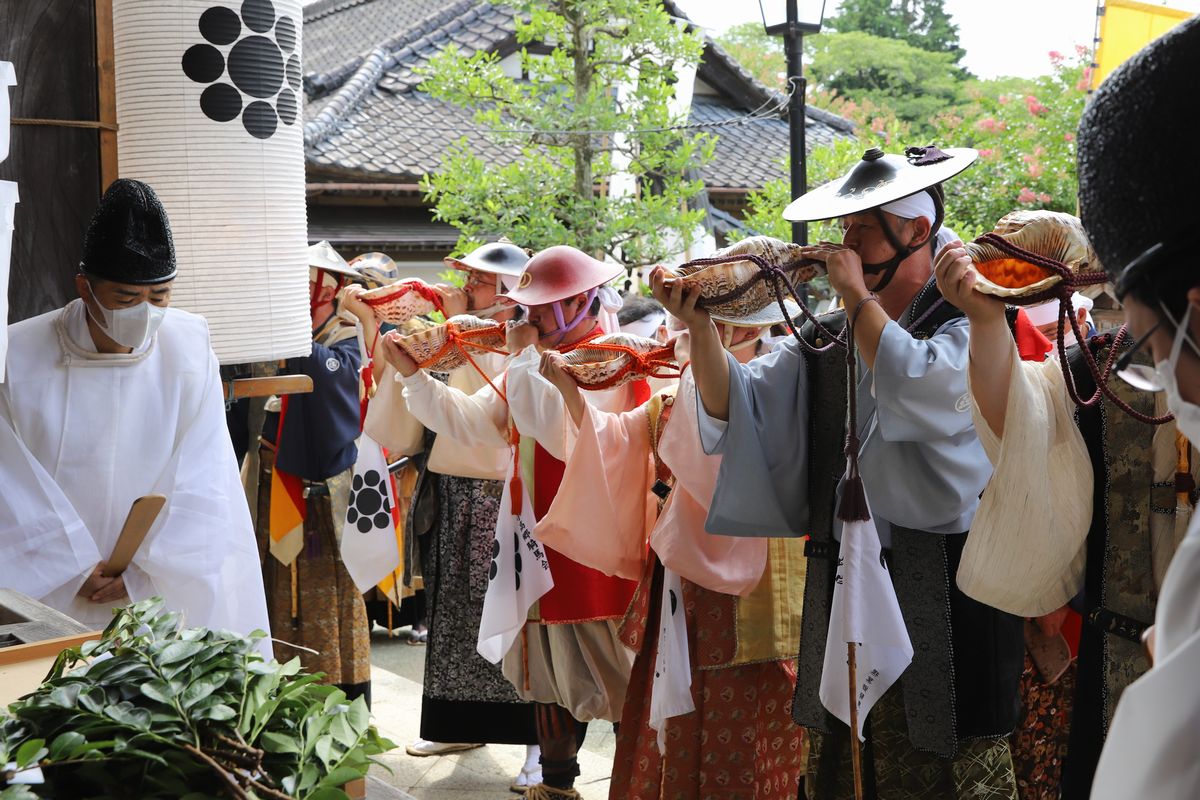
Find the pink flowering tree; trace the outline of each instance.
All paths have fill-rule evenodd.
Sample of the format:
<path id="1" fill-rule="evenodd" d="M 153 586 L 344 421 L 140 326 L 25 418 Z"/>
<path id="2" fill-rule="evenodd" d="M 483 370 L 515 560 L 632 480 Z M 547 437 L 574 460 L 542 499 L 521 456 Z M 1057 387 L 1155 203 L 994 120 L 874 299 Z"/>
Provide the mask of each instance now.
<path id="1" fill-rule="evenodd" d="M 1090 52 L 1081 46 L 1070 58 L 1058 52 L 1050 52 L 1051 73 L 1025 82 L 1008 79 L 977 82 L 967 88 L 968 104 L 942 113 L 933 120 L 939 144 L 979 148 L 980 160 L 970 170 L 947 183 L 947 224 L 965 238 L 990 230 L 997 220 L 1010 211 L 1025 208 L 1075 212 L 1077 188 L 1075 134 L 1085 104 Z"/>
<path id="2" fill-rule="evenodd" d="M 876 145 L 896 154 L 907 145 L 936 144 L 943 147 L 976 147 L 981 157 L 970 169 L 945 184 L 947 195 L 947 225 L 967 241 L 991 229 L 1003 215 L 1021 208 L 1076 212 L 1075 134 L 1084 106 L 1089 76 L 1090 51 L 1081 47 L 1070 58 L 1056 52 L 1050 54 L 1051 73 L 1035 79 L 970 80 L 962 87 L 968 101 L 944 108 L 926 124 L 918 127 L 899 119 L 887 106 L 869 100 L 844 98 L 817 90 L 810 93 L 810 101 L 850 118 L 858 125 L 857 140 L 838 141 L 834 146 L 813 148 L 808 159 L 809 184 L 814 186 L 837 177 L 856 163 L 865 148 Z M 750 195 L 745 222 L 754 231 L 790 240 L 790 226 L 780 215 L 791 198 L 786 178 L 768 181 L 761 190 Z M 810 241 L 841 240 L 837 220 L 810 224 Z"/>

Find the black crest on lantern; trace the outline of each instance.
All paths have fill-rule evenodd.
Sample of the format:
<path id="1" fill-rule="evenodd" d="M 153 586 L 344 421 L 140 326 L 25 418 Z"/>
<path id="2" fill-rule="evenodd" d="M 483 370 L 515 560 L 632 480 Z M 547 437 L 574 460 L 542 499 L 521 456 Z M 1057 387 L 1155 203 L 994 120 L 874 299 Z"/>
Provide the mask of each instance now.
<path id="1" fill-rule="evenodd" d="M 200 96 L 200 108 L 206 116 L 216 122 L 228 122 L 240 117 L 245 130 L 257 139 L 268 139 L 275 133 L 280 122 L 289 126 L 295 123 L 299 112 L 298 92 L 301 86 L 300 55 L 295 52 L 297 43 L 297 23 L 288 16 L 276 16 L 272 0 L 243 0 L 239 12 L 224 6 L 211 6 L 200 15 L 197 28 L 205 42 L 192 45 L 182 55 L 182 70 L 193 81 L 208 85 Z"/>

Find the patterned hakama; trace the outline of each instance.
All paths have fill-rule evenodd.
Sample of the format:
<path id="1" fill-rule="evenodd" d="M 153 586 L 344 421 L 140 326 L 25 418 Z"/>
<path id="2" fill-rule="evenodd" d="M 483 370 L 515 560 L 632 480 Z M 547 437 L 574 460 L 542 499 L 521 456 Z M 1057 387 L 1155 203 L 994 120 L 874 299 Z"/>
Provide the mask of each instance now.
<path id="1" fill-rule="evenodd" d="M 342 518 L 349 487 L 341 475 L 327 481 L 329 491 L 319 494 L 312 492 L 307 499 L 307 513 L 304 525 L 304 547 L 291 566 L 284 565 L 268 553 L 270 508 L 271 469 L 274 462 L 274 452 L 268 445 L 260 449 L 259 501 L 257 530 L 269 616 L 276 660 L 284 662 L 299 656 L 304 671 L 326 673 L 326 682 L 343 686 L 366 684 L 370 681 L 370 643 L 369 628 L 362 596 L 343 565 L 334 528 L 335 509 L 329 492 L 342 491 Z M 288 646 L 284 641 L 318 652 L 314 653 Z M 293 599 L 292 567 L 296 570 L 295 595 Z"/>
<path id="2" fill-rule="evenodd" d="M 426 740 L 442 742 L 533 744 L 537 742 L 532 704 L 523 703 L 497 666 L 478 655 L 476 646 L 491 557 L 491 546 L 503 482 L 430 474 L 437 479 L 439 515 L 424 554 L 423 572 L 427 599 L 429 635 L 425 666 L 420 735 Z"/>
<path id="3" fill-rule="evenodd" d="M 796 675 L 794 658 L 734 666 L 704 667 L 729 662 L 737 651 L 736 598 L 683 581 L 683 600 L 693 664 L 691 689 L 696 711 L 666 720 L 666 755 L 659 755 L 656 732 L 649 726 L 651 695 L 658 644 L 662 566 L 655 561 L 652 580 L 642 580 L 622 629 L 628 644 L 638 648 L 619 730 L 610 797 L 616 800 L 791 800 L 796 797 L 799 778 L 803 771 L 802 731 L 790 719 Z"/>

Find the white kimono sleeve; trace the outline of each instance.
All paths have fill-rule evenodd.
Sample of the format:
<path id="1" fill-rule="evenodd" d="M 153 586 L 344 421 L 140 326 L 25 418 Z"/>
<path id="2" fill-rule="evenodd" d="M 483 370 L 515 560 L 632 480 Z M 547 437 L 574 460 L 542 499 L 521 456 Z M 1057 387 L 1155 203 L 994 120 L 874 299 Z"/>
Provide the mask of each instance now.
<path id="1" fill-rule="evenodd" d="M 915 338 L 894 321 L 887 324 L 881 335 L 874 365 L 859 384 L 860 468 L 867 495 L 884 547 L 889 546 L 891 525 L 940 534 L 960 534 L 969 529 L 978 499 L 990 476 L 992 469 L 973 429 L 967 383 L 969 356 L 969 328 L 965 318 L 944 323 L 930 339 Z"/>
<path id="2" fill-rule="evenodd" d="M 0 495 L 0 558 L 4 565 L 2 585 L 39 600 L 56 591 L 74 594 L 102 558 L 92 535 L 62 490 L 14 433 L 6 394 L 0 390 L 0 480 L 4 488 Z"/>
<path id="3" fill-rule="evenodd" d="M 704 452 L 723 456 L 705 527 L 710 533 L 737 536 L 772 537 L 798 537 L 808 533 L 808 382 L 804 359 L 795 340 L 790 341 L 743 366 L 727 353 L 730 375 L 729 420 L 724 425 L 707 414 L 697 391 L 697 415 Z"/>
<path id="4" fill-rule="evenodd" d="M 397 374 L 397 378 L 404 386 L 403 397 L 411 414 L 428 428 L 438 434 L 447 436 L 462 445 L 495 448 L 507 448 L 509 444 L 507 435 L 508 411 L 506 402 L 488 384 L 469 395 L 433 379 L 422 369 L 407 377 Z M 503 378 L 499 376 L 494 382 L 500 386 Z"/>
<path id="5" fill-rule="evenodd" d="M 530 345 L 512 359 L 509 365 L 506 387 L 509 408 L 513 421 L 521 435 L 533 438 L 554 458 L 560 461 L 567 461 L 568 442 L 573 439 L 574 425 L 567 427 L 565 403 L 560 392 L 539 373 L 540 355 L 536 347 Z M 591 406 L 595 398 L 588 398 L 584 396 Z"/>
<path id="6" fill-rule="evenodd" d="M 872 375 L 880 437 L 887 442 L 924 442 L 942 440 L 971 429 L 971 419 L 966 409 L 969 329 L 966 319 L 950 322 L 929 339 L 916 339 L 893 321 L 888 322 L 881 334 Z"/>
<path id="7" fill-rule="evenodd" d="M 171 457 L 152 490 L 168 497 L 167 507 L 132 561 L 153 583 L 152 591 L 162 596 L 168 608 L 186 611 L 185 625 L 229 630 L 243 635 L 255 630 L 269 631 L 261 569 L 255 537 L 225 419 L 218 363 L 210 349 L 208 377 L 189 417 L 181 420 Z M 126 581 L 128 591 L 135 601 L 152 588 L 133 585 Z"/>
<path id="8" fill-rule="evenodd" d="M 974 599 L 1018 616 L 1041 616 L 1064 606 L 1083 586 L 1087 539 L 1093 507 L 1093 470 L 1083 438 L 1076 425 L 1060 367 L 1055 357 L 1038 364 L 1020 361 L 1014 343 L 1011 358 L 1012 365 L 1003 438 L 995 435 L 973 401 L 972 412 L 979 438 L 994 467 L 992 479 L 983 494 L 963 552 L 957 576 L 958 587 Z"/>

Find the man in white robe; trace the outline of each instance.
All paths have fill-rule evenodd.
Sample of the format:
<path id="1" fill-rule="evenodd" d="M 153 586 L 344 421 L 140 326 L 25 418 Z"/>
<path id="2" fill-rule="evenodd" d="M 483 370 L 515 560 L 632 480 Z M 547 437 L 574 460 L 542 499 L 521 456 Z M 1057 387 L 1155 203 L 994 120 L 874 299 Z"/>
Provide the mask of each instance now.
<path id="1" fill-rule="evenodd" d="M 225 421 L 218 367 L 204 319 L 167 306 L 176 263 L 166 213 L 149 185 L 121 178 L 105 194 L 88 230 L 76 285 L 80 298 L 61 308 L 11 326 L 7 379 L 0 389 L 0 534 L 5 566 L 0 585 L 20 591 L 93 627 L 104 627 L 115 608 L 155 595 L 163 596 L 169 609 L 183 612 L 186 624 L 246 633 L 269 629 L 255 541 Z M 165 494 L 168 503 L 122 575 L 106 575 L 106 565 L 134 500 L 149 494 Z"/>

